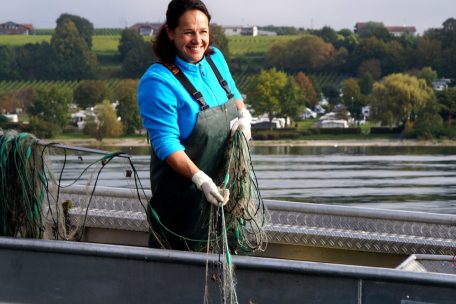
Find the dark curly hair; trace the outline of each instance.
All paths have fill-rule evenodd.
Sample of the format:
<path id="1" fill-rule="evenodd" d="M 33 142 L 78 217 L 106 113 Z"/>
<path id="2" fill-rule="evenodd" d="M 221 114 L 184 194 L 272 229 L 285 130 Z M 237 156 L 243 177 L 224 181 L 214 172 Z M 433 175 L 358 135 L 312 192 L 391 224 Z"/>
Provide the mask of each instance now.
<path id="1" fill-rule="evenodd" d="M 174 62 L 176 54 L 176 49 L 174 43 L 168 38 L 167 30 L 173 30 L 177 28 L 179 24 L 179 18 L 185 13 L 190 10 L 198 10 L 205 14 L 210 23 L 211 17 L 204 3 L 199 0 L 173 0 L 168 4 L 168 8 L 166 14 L 166 22 L 161 27 L 153 42 L 153 50 L 156 56 L 162 61 L 170 63 Z M 208 47 L 204 55 L 211 55 L 214 51 Z"/>

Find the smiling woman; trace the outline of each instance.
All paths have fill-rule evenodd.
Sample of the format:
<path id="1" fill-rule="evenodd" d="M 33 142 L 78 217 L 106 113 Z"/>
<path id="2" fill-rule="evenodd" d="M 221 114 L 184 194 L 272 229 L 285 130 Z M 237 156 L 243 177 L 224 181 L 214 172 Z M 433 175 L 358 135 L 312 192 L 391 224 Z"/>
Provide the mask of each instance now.
<path id="1" fill-rule="evenodd" d="M 173 0 L 169 4 L 166 14 L 166 20 L 156 37 L 152 47 L 160 62 L 152 65 L 141 78 L 138 90 L 138 102 L 144 126 L 149 133 L 152 146 L 151 169 L 151 187 L 154 194 L 150 202 L 149 218 L 159 237 L 152 235 L 149 246 L 186 250 L 201 250 L 201 244 L 192 240 L 207 239 L 211 207 L 226 203 L 229 199 L 229 193 L 215 186 L 222 184 L 227 164 L 225 154 L 229 147 L 230 138 L 238 129 L 248 141 L 250 137 L 250 115 L 235 84 L 223 55 L 217 48 L 210 46 L 210 23 L 211 17 L 204 3 L 198 0 Z M 162 228 L 161 224 L 177 233 L 180 238 Z M 162 221 L 156 222 L 154 218 L 156 212 Z"/>

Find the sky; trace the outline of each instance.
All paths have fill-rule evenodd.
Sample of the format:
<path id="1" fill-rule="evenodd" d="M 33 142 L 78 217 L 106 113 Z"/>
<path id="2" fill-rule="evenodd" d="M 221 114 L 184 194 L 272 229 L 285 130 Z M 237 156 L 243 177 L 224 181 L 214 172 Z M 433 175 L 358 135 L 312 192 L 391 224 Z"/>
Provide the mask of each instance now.
<path id="1" fill-rule="evenodd" d="M 282 0 L 231 0 L 227 1 L 215 0 L 204 1 L 212 16 L 212 22 L 222 25 L 264 25 L 291 26 L 317 29 L 326 25 L 338 30 L 344 28 L 353 29 L 355 22 L 375 21 L 382 22 L 387 26 L 399 25 L 416 26 L 418 32 L 422 33 L 426 29 L 440 27 L 445 20 L 451 17 L 456 18 L 456 0 Z M 31 23 L 36 28 L 54 28 L 56 19 L 63 13 L 75 14 L 85 18 L 92 22 L 96 28 L 110 27 L 123 28 L 138 22 L 164 22 L 168 0 L 12 0 L 0 0 L 0 23 L 11 21 L 19 23 Z"/>

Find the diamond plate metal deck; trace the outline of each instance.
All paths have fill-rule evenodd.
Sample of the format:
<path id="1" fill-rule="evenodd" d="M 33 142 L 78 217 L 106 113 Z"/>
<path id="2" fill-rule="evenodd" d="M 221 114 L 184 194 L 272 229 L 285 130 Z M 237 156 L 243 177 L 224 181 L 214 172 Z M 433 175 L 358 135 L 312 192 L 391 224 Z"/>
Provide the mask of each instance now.
<path id="1" fill-rule="evenodd" d="M 265 201 L 271 215 L 271 223 L 267 228 L 269 243 L 300 245 L 329 248 L 384 253 L 409 254 L 429 254 L 452 255 L 456 252 L 456 215 L 431 214 L 419 212 L 396 211 L 338 206 L 272 201 Z M 86 227 L 91 227 L 138 231 L 149 231 L 144 208 L 139 201 L 136 190 L 104 187 L 98 187 L 91 202 L 86 223 Z M 86 187 L 74 186 L 63 190 L 62 195 L 63 200 L 71 199 L 75 206 L 79 206 L 87 200 L 88 196 Z M 141 195 L 141 201 L 145 205 L 151 195 L 150 190 Z M 81 212 L 79 208 L 72 208 L 71 215 L 76 216 Z"/>

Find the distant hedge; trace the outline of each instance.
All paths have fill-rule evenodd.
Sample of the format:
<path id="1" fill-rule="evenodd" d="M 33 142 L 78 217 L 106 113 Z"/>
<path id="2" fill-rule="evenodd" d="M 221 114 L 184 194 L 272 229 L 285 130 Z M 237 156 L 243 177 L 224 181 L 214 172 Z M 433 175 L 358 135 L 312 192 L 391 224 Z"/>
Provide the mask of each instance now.
<path id="1" fill-rule="evenodd" d="M 370 128 L 370 134 L 399 134 L 403 131 L 403 127 L 390 128 L 384 127 L 374 127 Z"/>
<path id="2" fill-rule="evenodd" d="M 315 135 L 347 135 L 351 134 L 355 135 L 359 135 L 363 134 L 361 128 L 311 128 L 299 131 L 295 128 L 283 128 L 279 129 L 252 129 L 252 136 L 254 140 L 270 140 L 293 139 L 298 139 L 301 137 Z M 370 129 L 370 134 L 399 134 L 402 132 L 402 128 L 384 128 L 376 127 Z"/>
<path id="3" fill-rule="evenodd" d="M 296 139 L 303 135 L 302 134 L 302 133 L 293 128 L 285 128 L 281 129 L 275 129 L 271 130 L 265 129 L 253 129 L 252 132 L 252 138 L 255 140 L 270 140 L 291 139 Z"/>
<path id="4" fill-rule="evenodd" d="M 310 134 L 328 134 L 332 135 L 351 134 L 361 134 L 362 132 L 363 131 L 359 128 L 311 128 L 310 130 L 309 128 Z"/>

